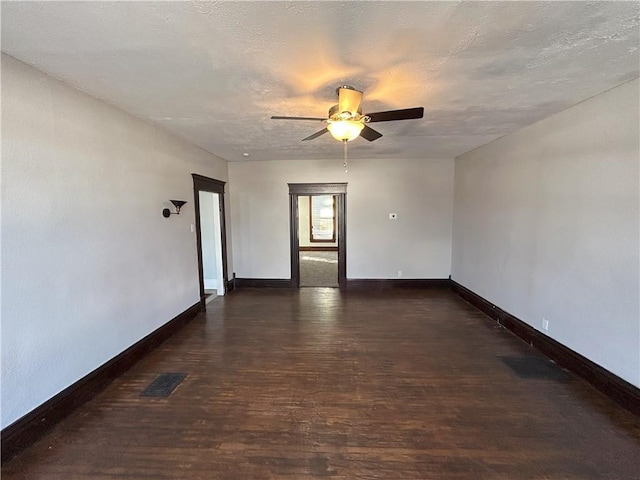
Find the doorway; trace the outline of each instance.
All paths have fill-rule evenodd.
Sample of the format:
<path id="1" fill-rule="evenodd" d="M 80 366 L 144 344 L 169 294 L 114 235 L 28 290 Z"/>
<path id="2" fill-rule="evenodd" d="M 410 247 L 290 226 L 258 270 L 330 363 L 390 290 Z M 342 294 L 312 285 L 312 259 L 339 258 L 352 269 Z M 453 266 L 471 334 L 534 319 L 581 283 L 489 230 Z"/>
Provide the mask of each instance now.
<path id="1" fill-rule="evenodd" d="M 299 287 L 338 287 L 338 268 L 337 195 L 298 195 L 298 204 L 299 278 Z"/>
<path id="2" fill-rule="evenodd" d="M 346 183 L 317 184 L 289 184 L 290 202 L 290 238 L 291 260 L 291 282 L 293 287 L 310 286 L 328 286 L 346 288 Z M 308 277 L 314 274 L 311 270 L 322 276 Z M 314 209 L 317 217 L 314 222 Z M 328 280 L 317 280 L 323 278 Z"/>
<path id="3" fill-rule="evenodd" d="M 224 182 L 192 173 L 194 184 L 194 194 L 196 217 L 196 232 L 200 295 L 201 303 L 203 307 L 217 296 L 226 294 L 228 282 L 226 242 L 226 232 L 224 204 Z"/>
<path id="4" fill-rule="evenodd" d="M 219 194 L 206 191 L 199 191 L 199 204 L 200 226 L 202 249 L 203 279 L 206 301 L 207 303 L 217 296 L 224 296 L 225 290 L 223 275 L 220 218 Z"/>

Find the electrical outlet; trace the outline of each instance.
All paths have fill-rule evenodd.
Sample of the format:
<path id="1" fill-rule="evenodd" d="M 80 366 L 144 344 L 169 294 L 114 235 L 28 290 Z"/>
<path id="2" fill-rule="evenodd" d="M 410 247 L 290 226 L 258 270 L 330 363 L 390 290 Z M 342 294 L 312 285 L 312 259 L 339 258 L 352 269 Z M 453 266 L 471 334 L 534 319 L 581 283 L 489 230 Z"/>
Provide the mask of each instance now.
<path id="1" fill-rule="evenodd" d="M 398 278 L 401 278 L 402 276 L 402 272 L 400 269 L 397 273 Z"/>
<path id="2" fill-rule="evenodd" d="M 547 319 L 543 318 L 542 321 L 542 326 L 543 330 L 548 331 L 549 329 L 549 321 Z"/>

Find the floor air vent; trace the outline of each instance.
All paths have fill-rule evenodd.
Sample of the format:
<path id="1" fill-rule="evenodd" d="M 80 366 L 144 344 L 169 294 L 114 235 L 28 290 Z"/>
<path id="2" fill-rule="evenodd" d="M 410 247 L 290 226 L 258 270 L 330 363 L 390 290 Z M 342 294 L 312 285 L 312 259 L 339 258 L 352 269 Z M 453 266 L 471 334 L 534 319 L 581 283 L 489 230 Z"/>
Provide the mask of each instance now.
<path id="1" fill-rule="evenodd" d="M 158 375 L 142 392 L 140 396 L 151 397 L 168 397 L 183 380 L 187 375 L 183 373 L 166 373 Z"/>
<path id="2" fill-rule="evenodd" d="M 526 379 L 543 379 L 563 381 L 569 381 L 571 377 L 559 367 L 548 359 L 539 357 L 519 356 L 502 356 L 497 357 L 504 362 L 518 377 Z"/>

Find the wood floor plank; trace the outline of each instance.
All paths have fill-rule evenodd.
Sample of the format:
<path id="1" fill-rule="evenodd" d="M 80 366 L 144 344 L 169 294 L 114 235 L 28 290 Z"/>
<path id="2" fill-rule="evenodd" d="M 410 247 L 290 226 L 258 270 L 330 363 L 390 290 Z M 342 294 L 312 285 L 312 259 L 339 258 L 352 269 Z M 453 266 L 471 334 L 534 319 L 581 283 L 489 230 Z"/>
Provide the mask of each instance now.
<path id="1" fill-rule="evenodd" d="M 2 479 L 248 479 L 311 479 L 321 477 L 340 479 L 532 479 L 596 479 L 637 480 L 640 476 L 640 419 L 619 407 L 590 386 L 572 377 L 567 381 L 519 378 L 499 357 L 539 354 L 447 290 L 406 290 L 340 292 L 336 289 L 245 289 L 211 301 L 208 310 L 33 445 L 2 466 Z M 159 373 L 183 372 L 188 375 L 168 398 L 140 397 L 140 393 Z"/>

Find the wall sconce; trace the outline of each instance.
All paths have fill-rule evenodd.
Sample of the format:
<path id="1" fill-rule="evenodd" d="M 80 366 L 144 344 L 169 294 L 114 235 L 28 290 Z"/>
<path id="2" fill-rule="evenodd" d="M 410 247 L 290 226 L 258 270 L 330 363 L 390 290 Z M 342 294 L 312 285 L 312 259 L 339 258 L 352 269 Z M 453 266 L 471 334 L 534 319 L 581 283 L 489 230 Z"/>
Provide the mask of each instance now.
<path id="1" fill-rule="evenodd" d="M 171 213 L 170 209 L 166 208 L 164 209 L 162 213 L 165 218 L 169 218 L 171 214 L 179 214 L 182 206 L 187 203 L 186 201 L 178 200 L 170 200 L 170 201 L 174 206 L 176 211 Z"/>

